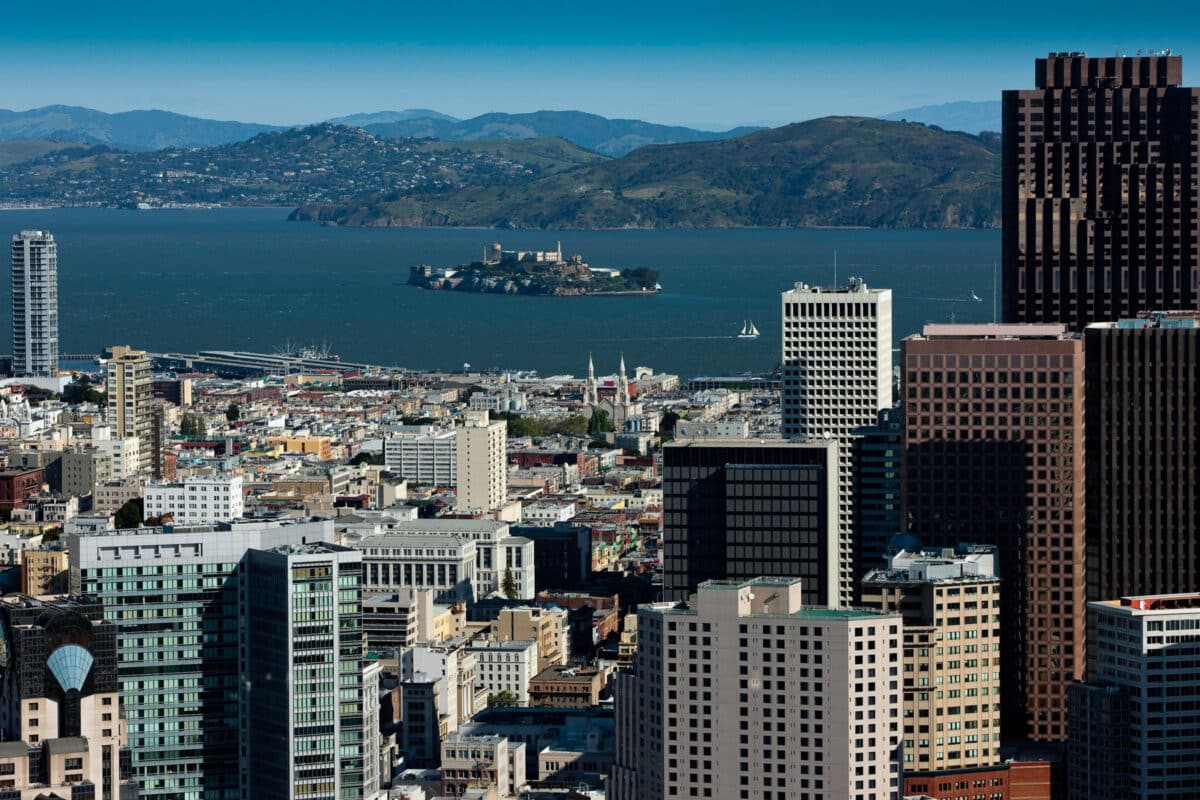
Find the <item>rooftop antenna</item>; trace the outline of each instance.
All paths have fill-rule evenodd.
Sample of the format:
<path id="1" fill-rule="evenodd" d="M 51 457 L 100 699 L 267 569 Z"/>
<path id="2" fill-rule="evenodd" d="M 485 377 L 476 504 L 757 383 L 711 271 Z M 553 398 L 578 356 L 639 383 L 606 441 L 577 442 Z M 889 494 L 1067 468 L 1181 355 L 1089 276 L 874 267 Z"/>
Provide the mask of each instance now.
<path id="1" fill-rule="evenodd" d="M 834 289 L 838 289 L 837 266 L 837 252 L 835 248 L 833 255 L 833 285 Z"/>
<path id="2" fill-rule="evenodd" d="M 997 285 L 997 263 L 994 259 L 993 264 L 993 324 L 997 323 L 997 302 L 998 298 Z"/>

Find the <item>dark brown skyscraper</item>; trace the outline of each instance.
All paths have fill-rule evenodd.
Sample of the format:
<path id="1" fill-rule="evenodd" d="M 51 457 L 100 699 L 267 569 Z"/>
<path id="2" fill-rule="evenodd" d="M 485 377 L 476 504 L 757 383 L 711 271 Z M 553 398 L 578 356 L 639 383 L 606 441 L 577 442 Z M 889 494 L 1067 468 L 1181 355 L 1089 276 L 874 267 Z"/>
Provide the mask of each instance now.
<path id="1" fill-rule="evenodd" d="M 1182 58 L 1164 53 L 1133 57 L 1089 58 L 1081 53 L 1056 53 L 1036 61 L 1036 89 L 1003 93 L 1003 278 L 1004 320 L 1012 322 L 1063 322 L 1078 331 L 1092 322 L 1131 317 L 1146 309 L 1197 308 L 1200 286 L 1200 89 L 1182 87 Z"/>
<path id="2" fill-rule="evenodd" d="M 902 506 L 907 531 L 929 546 L 953 546 L 963 542 L 997 546 L 1002 587 L 1001 663 L 979 642 L 945 642 L 946 658 L 971 657 L 1001 672 L 1002 725 L 1006 736 L 1058 741 L 1065 737 L 1066 684 L 1085 676 L 1084 475 L 1083 340 L 1055 324 L 1006 325 L 930 325 L 902 342 L 903 387 Z"/>
<path id="3" fill-rule="evenodd" d="M 1087 380 L 1086 401 L 1087 496 L 1086 500 L 1088 600 L 1097 601 L 1137 595 L 1183 593 L 1200 591 L 1200 435 L 1200 322 L 1195 312 L 1147 315 L 1114 323 L 1096 323 L 1085 330 Z"/>

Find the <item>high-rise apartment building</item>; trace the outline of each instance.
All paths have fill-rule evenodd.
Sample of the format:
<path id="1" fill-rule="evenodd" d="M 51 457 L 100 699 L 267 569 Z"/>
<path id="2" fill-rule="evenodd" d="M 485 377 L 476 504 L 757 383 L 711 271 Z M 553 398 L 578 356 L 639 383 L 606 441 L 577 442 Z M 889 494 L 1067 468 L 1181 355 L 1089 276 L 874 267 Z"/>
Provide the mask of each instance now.
<path id="1" fill-rule="evenodd" d="M 1200 707 L 1200 675 L 1195 668 L 1200 656 L 1200 594 L 1189 593 L 1131 597 L 1088 603 L 1091 643 L 1095 649 L 1087 683 L 1072 684 L 1069 694 L 1068 784 L 1070 800 L 1167 800 L 1200 797 L 1200 750 L 1197 746 L 1196 709 Z"/>
<path id="2" fill-rule="evenodd" d="M 1182 58 L 1167 52 L 1093 59 L 1072 51 L 1035 60 L 1035 89 L 1005 91 L 1002 103 L 1003 150 L 1002 179 L 1004 320 L 1012 322 L 1061 322 L 1078 331 L 1090 323 L 1134 316 L 1143 309 L 1196 308 L 1200 293 L 1200 95 L 1200 89 L 1182 87 Z"/>
<path id="3" fill-rule="evenodd" d="M 507 496 L 507 463 L 506 446 L 507 424 L 504 420 L 490 421 L 488 411 L 468 411 L 463 425 L 456 429 L 456 487 L 457 509 L 467 512 L 480 511 L 485 513 L 503 506 Z"/>
<path id="4" fill-rule="evenodd" d="M 364 797 L 364 762 L 376 755 L 365 751 L 363 694 L 364 656 L 361 605 L 361 552 L 330 544 L 307 544 L 248 551 L 239 575 L 240 602 L 245 610 L 240 651 L 244 702 L 240 717 L 243 797 L 324 800 Z"/>
<path id="5" fill-rule="evenodd" d="M 821 288 L 798 283 L 794 289 L 782 293 L 782 353 L 781 400 L 782 432 L 785 437 L 834 437 L 842 440 L 839 452 L 839 502 L 835 520 L 838 527 L 838 602 L 849 605 L 856 591 L 855 513 L 853 432 L 861 427 L 875 425 L 879 411 L 893 406 L 892 331 L 892 294 L 890 289 L 872 289 L 859 279 L 851 279 L 845 287 Z"/>
<path id="6" fill-rule="evenodd" d="M 113 346 L 107 365 L 108 417 L 116 438 L 137 437 L 139 444 L 139 472 L 144 475 L 150 474 L 155 458 L 153 427 L 152 385 L 153 379 L 149 357 L 146 352 L 134 350 L 127 346 Z"/>
<path id="7" fill-rule="evenodd" d="M 10 797 L 53 797 L 110 800 L 136 796 L 136 787 L 129 783 L 129 756 L 117 677 L 117 623 L 105 620 L 101 603 L 94 597 L 8 595 L 0 600 L 3 652 L 3 679 L 0 690 L 0 791 Z"/>
<path id="8" fill-rule="evenodd" d="M 239 750 L 240 718 L 247 695 L 240 663 L 240 630 L 247 625 L 239 610 L 239 574 L 247 551 L 328 541 L 333 539 L 332 521 L 278 524 L 259 522 L 169 531 L 156 527 L 67 536 L 72 592 L 93 594 L 103 603 L 105 615 L 119 623 L 117 674 L 126 719 L 133 772 L 141 797 L 163 800 L 229 800 L 242 797 Z"/>
<path id="9" fill-rule="evenodd" d="M 1068 333 L 1064 324 L 930 325 L 902 342 L 904 427 L 903 436 L 902 507 L 907 531 L 929 546 L 952 547 L 963 541 L 997 546 L 1002 587 L 1002 695 L 1004 732 L 1006 737 L 1058 740 L 1065 736 L 1065 689 L 1070 680 L 1082 678 L 1085 663 L 1084 438 L 1084 358 L 1082 337 Z"/>
<path id="10" fill-rule="evenodd" d="M 57 375 L 59 346 L 57 295 L 57 246 L 50 231 L 26 230 L 13 235 L 11 248 L 13 328 L 13 374 L 19 377 L 52 377 Z"/>
<path id="11" fill-rule="evenodd" d="M 1200 312 L 1151 313 L 1115 322 L 1093 323 L 1084 332 L 1087 376 L 1085 429 L 1086 443 L 1087 597 L 1094 601 L 1124 596 L 1186 592 L 1200 589 L 1200 512 L 1195 491 L 1200 482 Z"/>
<path id="12" fill-rule="evenodd" d="M 960 547 L 953 550 L 896 553 L 889 569 L 873 571 L 863 580 L 862 606 L 901 613 L 903 619 L 904 769 L 906 786 L 914 776 L 936 782 L 938 773 L 999 765 L 1000 761 L 1000 584 L 995 572 L 995 547 Z"/>
<path id="13" fill-rule="evenodd" d="M 638 642 L 634 674 L 620 676 L 614 697 L 617 709 L 617 751 L 609 788 L 613 800 L 656 800 L 668 798 L 840 798 L 870 800 L 899 798 L 901 727 L 901 619 L 898 614 L 804 607 L 800 579 L 761 578 L 743 581 L 706 581 L 689 604 L 663 603 L 642 606 L 638 613 Z"/>
<path id="14" fill-rule="evenodd" d="M 421 484 L 436 487 L 447 487 L 455 485 L 457 478 L 457 434 L 455 430 L 438 428 L 434 426 L 406 426 L 397 433 L 384 441 L 384 451 L 385 465 L 389 471 L 402 476 L 412 484 Z"/>
<path id="15" fill-rule="evenodd" d="M 803 578 L 806 605 L 839 605 L 837 516 L 839 445 L 833 438 L 808 441 L 766 440 L 695 440 L 668 444 L 663 450 L 663 533 L 664 597 L 684 601 L 703 581 L 714 579 L 747 579 L 762 575 Z"/>

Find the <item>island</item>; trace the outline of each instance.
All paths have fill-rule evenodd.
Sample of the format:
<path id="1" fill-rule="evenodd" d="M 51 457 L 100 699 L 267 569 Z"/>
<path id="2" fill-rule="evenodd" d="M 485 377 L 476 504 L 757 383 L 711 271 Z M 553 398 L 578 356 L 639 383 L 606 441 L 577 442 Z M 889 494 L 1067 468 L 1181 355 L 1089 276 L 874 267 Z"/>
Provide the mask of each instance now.
<path id="1" fill-rule="evenodd" d="M 560 241 L 554 251 L 528 251 L 504 250 L 499 242 L 484 248 L 483 259 L 450 268 L 437 268 L 427 265 L 416 265 L 411 268 L 408 284 L 426 289 L 521 295 L 578 296 L 637 296 L 652 295 L 661 291 L 656 271 L 648 268 L 619 269 L 589 266 L 580 255 L 564 257 Z"/>

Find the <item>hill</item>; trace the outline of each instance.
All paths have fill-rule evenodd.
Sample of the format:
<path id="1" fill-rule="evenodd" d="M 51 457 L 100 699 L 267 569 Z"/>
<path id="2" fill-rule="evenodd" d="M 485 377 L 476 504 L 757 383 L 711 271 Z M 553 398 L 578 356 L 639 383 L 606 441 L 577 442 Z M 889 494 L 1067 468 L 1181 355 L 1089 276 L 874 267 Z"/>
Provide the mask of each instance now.
<path id="1" fill-rule="evenodd" d="M 354 114 L 330 119 L 326 122 L 363 127 L 369 125 L 392 123 L 418 119 L 430 119 L 456 122 L 457 118 L 429 109 L 405 109 L 396 111 L 396 110 Z"/>
<path id="2" fill-rule="evenodd" d="M 86 144 L 102 144 L 116 149 L 143 151 L 175 147 L 202 147 L 241 141 L 265 131 L 280 130 L 280 126 L 202 119 L 159 110 L 131 111 L 112 114 L 81 107 L 56 105 L 25 111 L 0 110 L 0 140 L 35 139 L 53 139 Z"/>
<path id="3" fill-rule="evenodd" d="M 551 137 L 561 138 L 587 149 L 610 156 L 620 156 L 647 145 L 703 141 L 729 138 L 749 132 L 754 128 L 739 128 L 723 132 L 701 131 L 685 127 L 660 125 L 632 119 L 613 119 L 578 111 L 539 111 L 525 114 L 491 113 L 465 120 L 428 117 L 365 125 L 366 129 L 377 135 L 389 137 L 419 137 L 450 141 L 464 141 L 486 139 L 521 139 Z"/>
<path id="4" fill-rule="evenodd" d="M 136 153 L 118 152 L 102 146 L 74 146 L 0 169 L 0 202 L 119 206 L 151 204 L 295 205 L 308 202 L 340 202 L 363 192 L 445 193 L 476 185 L 513 186 L 604 158 L 562 140 L 534 140 L 457 143 L 383 139 L 355 127 L 322 124 L 303 128 L 264 133 L 243 142 L 199 149 L 173 149 Z"/>
<path id="5" fill-rule="evenodd" d="M 403 226 L 440 225 L 536 228 L 640 228 L 857 226 L 902 228 L 989 227 L 999 223 L 999 156 L 994 139 L 947 132 L 920 125 L 861 118 L 831 117 L 765 130 L 730 140 L 644 147 L 621 158 L 580 166 L 515 186 L 474 186 L 452 191 L 417 195 L 401 192 L 367 195 L 345 204 L 310 204 L 297 209 L 292 217 L 355 225 Z"/>
<path id="6" fill-rule="evenodd" d="M 0 167 L 27 162 L 56 151 L 72 148 L 78 146 L 74 143 L 39 139 L 23 140 L 0 141 Z"/>
<path id="7" fill-rule="evenodd" d="M 929 125 L 935 125 L 945 130 L 960 131 L 977 134 L 987 131 L 996 132 L 1001 131 L 1001 105 L 999 101 L 960 101 L 943 104 L 918 107 L 895 112 L 882 116 L 884 120 L 917 122 Z"/>

